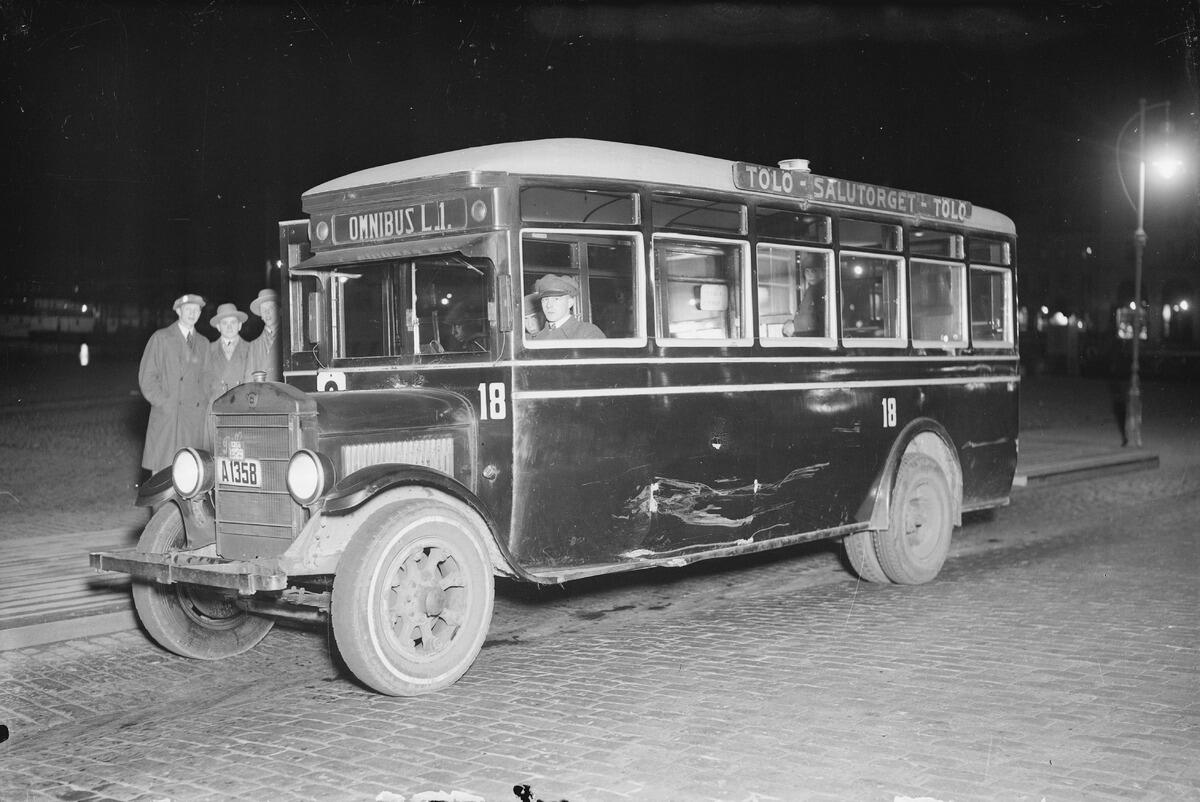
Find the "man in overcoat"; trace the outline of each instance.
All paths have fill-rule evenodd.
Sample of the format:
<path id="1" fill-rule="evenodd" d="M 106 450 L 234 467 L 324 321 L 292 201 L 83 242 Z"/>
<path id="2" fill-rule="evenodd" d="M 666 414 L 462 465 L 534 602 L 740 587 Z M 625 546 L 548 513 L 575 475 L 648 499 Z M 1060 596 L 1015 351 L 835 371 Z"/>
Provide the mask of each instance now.
<path id="1" fill-rule="evenodd" d="M 260 335 L 250 343 L 250 372 L 265 372 L 265 380 L 277 382 L 282 380 L 281 362 L 281 340 L 279 328 L 279 310 L 278 295 L 274 289 L 262 289 L 250 305 L 250 312 L 262 318 L 264 327 Z"/>
<path id="2" fill-rule="evenodd" d="M 208 374 L 209 340 L 194 329 L 206 300 L 195 294 L 186 294 L 176 299 L 173 308 L 179 320 L 153 333 L 143 353 L 139 368 L 139 386 L 142 394 L 151 405 L 141 466 L 152 474 L 171 465 L 176 451 L 183 447 L 204 447 L 206 443 L 207 417 L 209 409 Z"/>
<path id="3" fill-rule="evenodd" d="M 218 330 L 219 336 L 210 346 L 210 367 L 212 378 L 210 400 L 214 400 L 233 387 L 251 380 L 250 351 L 250 344 L 240 337 L 240 330 L 242 325 L 249 317 L 232 303 L 222 303 L 210 322 L 212 326 Z"/>

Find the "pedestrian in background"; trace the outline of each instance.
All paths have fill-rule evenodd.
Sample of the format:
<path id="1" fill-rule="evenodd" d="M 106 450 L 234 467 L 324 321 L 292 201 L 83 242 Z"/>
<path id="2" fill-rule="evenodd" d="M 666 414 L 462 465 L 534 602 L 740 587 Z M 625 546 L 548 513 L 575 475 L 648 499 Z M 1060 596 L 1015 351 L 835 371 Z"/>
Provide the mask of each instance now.
<path id="1" fill-rule="evenodd" d="M 209 409 L 208 376 L 209 340 L 194 329 L 206 300 L 197 294 L 186 294 L 176 299 L 173 306 L 179 320 L 153 333 L 141 358 L 138 377 L 141 393 L 151 405 L 141 467 L 153 474 L 171 465 L 176 452 L 183 447 L 204 447 L 206 443 L 206 420 Z"/>
<path id="2" fill-rule="evenodd" d="M 264 325 L 262 332 L 251 344 L 251 362 L 250 367 L 251 375 L 258 372 L 264 373 L 263 380 L 277 382 L 282 380 L 281 360 L 281 346 L 279 332 L 279 312 L 278 295 L 274 289 L 262 289 L 250 305 L 250 312 L 262 318 Z"/>
<path id="3" fill-rule="evenodd" d="M 222 303 L 209 323 L 218 330 L 220 337 L 210 345 L 210 362 L 211 380 L 210 400 L 214 400 L 232 388 L 250 380 L 250 344 L 240 337 L 241 326 L 248 318 L 247 314 L 238 310 L 234 303 Z"/>

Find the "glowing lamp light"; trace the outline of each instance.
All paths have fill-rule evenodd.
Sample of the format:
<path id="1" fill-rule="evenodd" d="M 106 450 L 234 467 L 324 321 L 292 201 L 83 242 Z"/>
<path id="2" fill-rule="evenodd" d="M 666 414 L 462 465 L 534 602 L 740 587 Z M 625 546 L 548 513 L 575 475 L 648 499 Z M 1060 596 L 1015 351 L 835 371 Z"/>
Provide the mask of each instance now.
<path id="1" fill-rule="evenodd" d="M 1160 151 L 1151 159 L 1151 163 L 1158 175 L 1163 179 L 1170 180 L 1183 171 L 1185 166 L 1182 158 L 1175 151 L 1165 148 Z"/>
<path id="2" fill-rule="evenodd" d="M 1182 300 L 1179 305 L 1180 311 L 1188 311 L 1190 307 L 1189 306 L 1189 302 L 1186 300 Z"/>

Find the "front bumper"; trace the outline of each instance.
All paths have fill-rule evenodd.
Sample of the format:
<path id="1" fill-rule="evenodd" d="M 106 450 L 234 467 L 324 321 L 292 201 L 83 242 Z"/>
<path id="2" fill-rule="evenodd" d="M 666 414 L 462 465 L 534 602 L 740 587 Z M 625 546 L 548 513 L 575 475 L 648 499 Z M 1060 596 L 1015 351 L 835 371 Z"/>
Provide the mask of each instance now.
<path id="1" fill-rule="evenodd" d="M 245 561 L 231 561 L 184 551 L 164 554 L 139 552 L 136 548 L 118 551 L 90 553 L 90 565 L 94 570 L 126 573 L 137 579 L 154 581 L 161 584 L 184 583 L 234 590 L 240 594 L 249 596 L 261 591 L 277 591 L 287 588 L 287 575 L 259 564 Z"/>

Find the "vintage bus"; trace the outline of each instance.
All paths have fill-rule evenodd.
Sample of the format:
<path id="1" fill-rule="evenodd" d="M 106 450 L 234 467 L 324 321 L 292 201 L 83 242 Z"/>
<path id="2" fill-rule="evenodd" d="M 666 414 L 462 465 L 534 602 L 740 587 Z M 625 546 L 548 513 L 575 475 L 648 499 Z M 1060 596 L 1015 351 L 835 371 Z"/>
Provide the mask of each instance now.
<path id="1" fill-rule="evenodd" d="M 937 576 L 963 513 L 1007 504 L 1017 456 L 1018 361 L 1014 310 L 1015 229 L 1008 217 L 963 201 L 817 175 L 800 159 L 772 167 L 612 142 L 560 139 L 476 147 L 369 169 L 319 185 L 302 196 L 307 219 L 280 224 L 286 327 L 284 382 L 242 384 L 214 402 L 211 449 L 187 448 L 143 489 L 138 503 L 156 508 L 136 550 L 93 554 L 93 567 L 133 573 L 136 610 L 150 634 L 172 652 L 208 660 L 241 653 L 263 638 L 282 609 L 306 609 L 328 620 L 344 662 L 365 685 L 384 694 L 411 695 L 448 687 L 473 664 L 490 626 L 495 576 L 531 583 L 556 583 L 618 571 L 676 566 L 824 538 L 841 538 L 854 571 L 869 582 L 923 583 Z"/>

